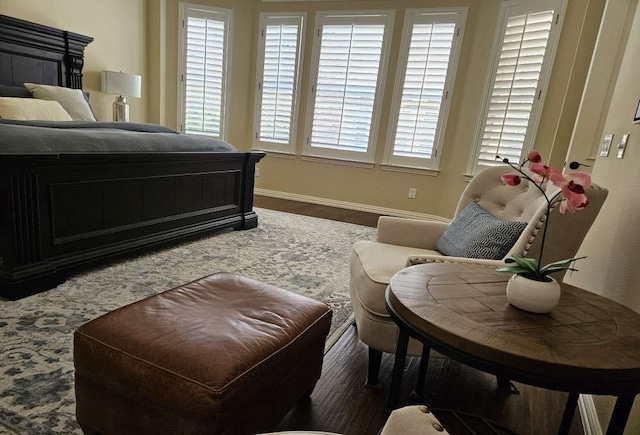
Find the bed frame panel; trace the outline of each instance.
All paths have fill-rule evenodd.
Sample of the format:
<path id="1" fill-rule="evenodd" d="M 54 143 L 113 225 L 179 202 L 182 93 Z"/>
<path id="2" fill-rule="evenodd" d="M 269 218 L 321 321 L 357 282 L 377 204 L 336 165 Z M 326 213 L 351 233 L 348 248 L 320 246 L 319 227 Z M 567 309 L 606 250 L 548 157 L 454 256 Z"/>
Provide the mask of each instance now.
<path id="1" fill-rule="evenodd" d="M 255 165 L 266 154 L 259 152 L 208 153 L 140 153 L 16 155 L 0 154 L 0 281 L 0 297 L 16 299 L 55 287 L 75 271 L 110 260 L 228 228 L 239 230 L 257 227 L 258 219 L 253 207 Z M 30 81 L 81 89 L 84 48 L 92 38 L 0 15 L 0 84 L 18 86 Z"/>

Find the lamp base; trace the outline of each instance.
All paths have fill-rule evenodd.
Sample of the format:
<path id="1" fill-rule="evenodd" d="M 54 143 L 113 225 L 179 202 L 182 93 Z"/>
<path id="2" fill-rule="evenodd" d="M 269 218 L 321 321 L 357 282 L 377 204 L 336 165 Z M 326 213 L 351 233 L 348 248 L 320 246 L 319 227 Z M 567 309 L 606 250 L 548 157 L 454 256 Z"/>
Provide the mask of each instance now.
<path id="1" fill-rule="evenodd" d="M 113 104 L 113 118 L 115 122 L 129 122 L 129 106 L 127 102 L 126 97 L 118 96 Z"/>

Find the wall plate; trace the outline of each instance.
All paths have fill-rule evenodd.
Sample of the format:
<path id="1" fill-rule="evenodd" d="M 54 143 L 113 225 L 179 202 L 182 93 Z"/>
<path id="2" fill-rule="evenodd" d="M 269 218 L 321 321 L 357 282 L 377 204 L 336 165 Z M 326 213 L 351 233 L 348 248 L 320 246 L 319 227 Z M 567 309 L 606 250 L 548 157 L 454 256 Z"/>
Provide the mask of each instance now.
<path id="1" fill-rule="evenodd" d="M 601 143 L 600 154 L 601 157 L 607 157 L 609 154 L 609 152 L 613 138 L 614 134 L 609 134 L 605 135 Z"/>
<path id="2" fill-rule="evenodd" d="M 624 134 L 620 142 L 617 147 L 617 158 L 623 158 L 627 143 L 628 143 L 629 134 Z"/>

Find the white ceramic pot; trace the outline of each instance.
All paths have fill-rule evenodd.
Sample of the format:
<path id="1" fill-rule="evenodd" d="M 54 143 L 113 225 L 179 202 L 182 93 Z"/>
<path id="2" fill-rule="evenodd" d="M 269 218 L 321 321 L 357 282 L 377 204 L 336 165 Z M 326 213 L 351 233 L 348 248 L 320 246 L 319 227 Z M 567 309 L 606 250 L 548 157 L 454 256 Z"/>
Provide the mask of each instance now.
<path id="1" fill-rule="evenodd" d="M 517 308 L 534 313 L 547 313 L 554 309 L 558 304 L 561 293 L 560 284 L 554 279 L 550 277 L 551 281 L 546 282 L 533 280 L 514 274 L 507 284 L 506 293 L 509 303 Z"/>

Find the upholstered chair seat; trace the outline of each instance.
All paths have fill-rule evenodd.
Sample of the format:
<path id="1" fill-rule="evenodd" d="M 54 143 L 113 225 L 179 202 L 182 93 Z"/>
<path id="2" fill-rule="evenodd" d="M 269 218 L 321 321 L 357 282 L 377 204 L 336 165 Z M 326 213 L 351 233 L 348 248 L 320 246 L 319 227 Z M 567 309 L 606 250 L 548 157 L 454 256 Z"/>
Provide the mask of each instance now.
<path id="1" fill-rule="evenodd" d="M 547 203 L 545 197 L 536 187 L 525 180 L 519 186 L 509 186 L 502 181 L 501 174 L 514 171 L 506 165 L 485 169 L 476 175 L 469 183 L 461 196 L 455 212 L 453 221 L 445 219 L 431 221 L 391 217 L 380 217 L 377 228 L 377 239 L 373 241 L 358 241 L 353 246 L 350 263 L 350 293 L 359 339 L 369 346 L 369 370 L 367 385 L 377 385 L 382 352 L 395 353 L 398 330 L 386 309 L 384 294 L 392 276 L 404 267 L 425 262 L 469 262 L 497 267 L 505 264 L 504 260 L 514 254 L 537 258 L 540 248 L 540 237 L 535 237 L 544 229 Z M 576 213 L 561 214 L 555 210 L 551 213 L 542 263 L 573 257 L 598 213 L 607 195 L 607 190 L 592 186 L 586 192 L 590 205 Z M 500 227 L 494 232 L 480 232 L 486 240 L 470 244 L 473 257 L 465 256 L 447 255 L 437 248 L 447 247 L 444 241 L 469 238 L 469 234 L 474 232 L 476 225 L 483 225 L 485 217 L 507 227 L 514 223 L 524 228 L 511 239 L 502 236 L 507 232 Z M 422 345 L 412 339 L 409 344 L 409 355 L 420 356 L 422 351 Z M 456 230 L 456 219 L 462 220 L 468 213 L 468 226 Z M 549 183 L 544 188 L 550 198 L 559 190 Z M 481 258 L 489 252 L 494 258 Z M 478 210 L 485 213 L 478 219 Z M 562 279 L 561 275 L 555 275 L 556 279 Z M 473 202 L 481 207 L 469 205 Z"/>

